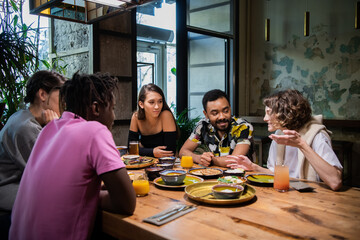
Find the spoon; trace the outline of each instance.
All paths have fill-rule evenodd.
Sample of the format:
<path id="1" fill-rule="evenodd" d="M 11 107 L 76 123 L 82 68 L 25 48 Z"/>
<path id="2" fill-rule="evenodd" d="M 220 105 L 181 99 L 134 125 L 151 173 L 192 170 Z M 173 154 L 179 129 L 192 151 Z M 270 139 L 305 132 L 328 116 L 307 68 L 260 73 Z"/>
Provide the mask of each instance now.
<path id="1" fill-rule="evenodd" d="M 209 192 L 211 193 L 208 193 L 204 195 L 198 197 L 198 198 L 202 198 L 208 196 L 209 195 L 213 195 L 213 192 Z"/>

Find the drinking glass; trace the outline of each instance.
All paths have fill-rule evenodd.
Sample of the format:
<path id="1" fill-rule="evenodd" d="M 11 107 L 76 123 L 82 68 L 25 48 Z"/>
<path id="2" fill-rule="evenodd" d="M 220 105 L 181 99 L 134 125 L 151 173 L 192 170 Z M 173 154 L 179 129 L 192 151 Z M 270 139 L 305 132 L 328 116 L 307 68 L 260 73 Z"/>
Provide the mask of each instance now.
<path id="1" fill-rule="evenodd" d="M 137 197 L 146 196 L 149 192 L 150 188 L 149 186 L 149 182 L 146 174 L 142 172 L 140 173 L 134 173 L 134 179 L 132 183 L 133 186 Z"/>
<path id="2" fill-rule="evenodd" d="M 182 156 L 181 161 L 181 167 L 186 168 L 191 168 L 193 165 L 193 160 L 192 156 Z"/>
<path id="3" fill-rule="evenodd" d="M 274 181 L 274 189 L 275 189 L 280 192 L 285 192 L 289 190 L 289 170 L 288 166 L 282 165 L 277 165 L 275 166 Z"/>
<path id="4" fill-rule="evenodd" d="M 129 144 L 129 154 L 134 155 L 139 155 L 139 142 L 137 141 L 130 141 Z"/>
<path id="5" fill-rule="evenodd" d="M 118 151 L 120 152 L 120 156 L 126 155 L 127 153 L 128 147 L 126 146 L 117 146 Z"/>

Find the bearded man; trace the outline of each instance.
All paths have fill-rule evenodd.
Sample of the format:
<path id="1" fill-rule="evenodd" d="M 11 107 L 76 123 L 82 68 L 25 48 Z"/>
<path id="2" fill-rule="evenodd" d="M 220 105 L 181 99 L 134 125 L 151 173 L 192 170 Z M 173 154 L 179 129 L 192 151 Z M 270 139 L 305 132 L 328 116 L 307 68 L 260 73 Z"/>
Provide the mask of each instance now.
<path id="1" fill-rule="evenodd" d="M 231 115 L 231 108 L 228 96 L 222 91 L 218 89 L 207 91 L 202 100 L 205 118 L 200 120 L 190 136 L 186 141 L 182 147 L 179 154 L 181 156 L 192 156 L 195 163 L 205 166 L 215 165 L 217 166 L 226 167 L 227 163 L 228 155 L 246 155 L 251 159 L 253 152 L 252 138 L 253 130 L 253 126 L 248 122 L 241 118 L 237 118 Z M 195 153 L 196 149 L 201 146 L 204 151 L 200 154 Z"/>

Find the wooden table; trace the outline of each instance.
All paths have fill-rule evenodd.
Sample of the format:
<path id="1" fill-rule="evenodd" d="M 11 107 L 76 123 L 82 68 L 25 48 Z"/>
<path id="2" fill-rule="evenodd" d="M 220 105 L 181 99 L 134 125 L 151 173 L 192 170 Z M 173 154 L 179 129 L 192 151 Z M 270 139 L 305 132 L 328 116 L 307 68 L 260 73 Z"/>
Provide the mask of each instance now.
<path id="1" fill-rule="evenodd" d="M 102 231 L 114 237 L 121 239 L 195 239 L 237 239 L 241 238 L 252 239 L 360 239 L 360 189 L 343 187 L 342 191 L 334 192 L 319 183 L 308 182 L 309 185 L 316 188 L 314 192 L 301 193 L 293 189 L 285 193 L 279 193 L 271 187 L 263 187 L 255 186 L 257 196 L 249 202 L 238 205 L 228 206 L 219 206 L 200 204 L 188 199 L 184 191 L 164 190 L 158 188 L 151 183 L 149 196 L 137 198 L 136 210 L 132 216 L 126 216 L 102 211 Z M 193 204 L 197 206 L 196 210 L 161 226 L 156 226 L 142 221 L 143 219 L 156 214 L 179 203 Z"/>

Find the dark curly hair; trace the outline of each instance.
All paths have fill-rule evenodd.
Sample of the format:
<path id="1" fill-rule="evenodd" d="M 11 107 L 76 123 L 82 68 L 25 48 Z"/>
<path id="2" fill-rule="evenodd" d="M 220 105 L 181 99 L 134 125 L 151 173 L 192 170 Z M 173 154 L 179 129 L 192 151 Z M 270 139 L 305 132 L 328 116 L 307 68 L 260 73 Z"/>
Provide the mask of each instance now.
<path id="1" fill-rule="evenodd" d="M 116 87 L 116 82 L 117 78 L 110 76 L 109 74 L 97 73 L 89 75 L 87 74 L 81 74 L 75 73 L 72 79 L 65 82 L 64 86 L 60 89 L 60 97 L 62 104 L 62 110 L 66 110 L 72 112 L 77 115 L 87 120 L 87 113 L 93 102 L 96 101 L 103 107 L 108 106 L 113 100 L 113 92 Z"/>
<path id="2" fill-rule="evenodd" d="M 147 93 L 151 91 L 160 94 L 163 100 L 163 106 L 161 110 L 161 112 L 165 110 L 171 111 L 167 103 L 166 102 L 164 94 L 160 87 L 159 87 L 156 85 L 151 83 L 143 86 L 142 87 L 140 90 L 138 98 L 138 105 L 137 116 L 139 120 L 143 120 L 146 118 L 145 114 L 145 110 L 140 107 L 139 102 L 139 101 L 144 102 L 145 102 L 146 97 Z"/>
<path id="3" fill-rule="evenodd" d="M 226 98 L 226 99 L 230 105 L 230 103 L 229 99 L 227 95 L 224 91 L 223 91 L 219 89 L 214 89 L 205 93 L 204 97 L 203 95 L 202 103 L 204 111 L 206 112 L 207 104 L 209 102 L 211 102 L 216 100 L 220 98 Z"/>
<path id="4" fill-rule="evenodd" d="M 274 115 L 277 120 L 278 120 L 280 127 L 286 128 L 292 130 L 298 130 L 306 123 L 310 120 L 312 113 L 310 104 L 306 98 L 297 90 L 288 89 L 274 94 L 264 99 L 263 104 L 271 109 L 271 115 Z"/>
<path id="5" fill-rule="evenodd" d="M 36 72 L 31 76 L 27 82 L 26 89 L 26 97 L 24 98 L 24 102 L 27 103 L 33 103 L 35 99 L 36 94 L 40 88 L 44 90 L 49 94 L 52 90 L 57 89 L 59 89 L 64 83 L 66 79 L 65 77 L 58 73 L 53 71 L 42 70 L 37 72 Z"/>

